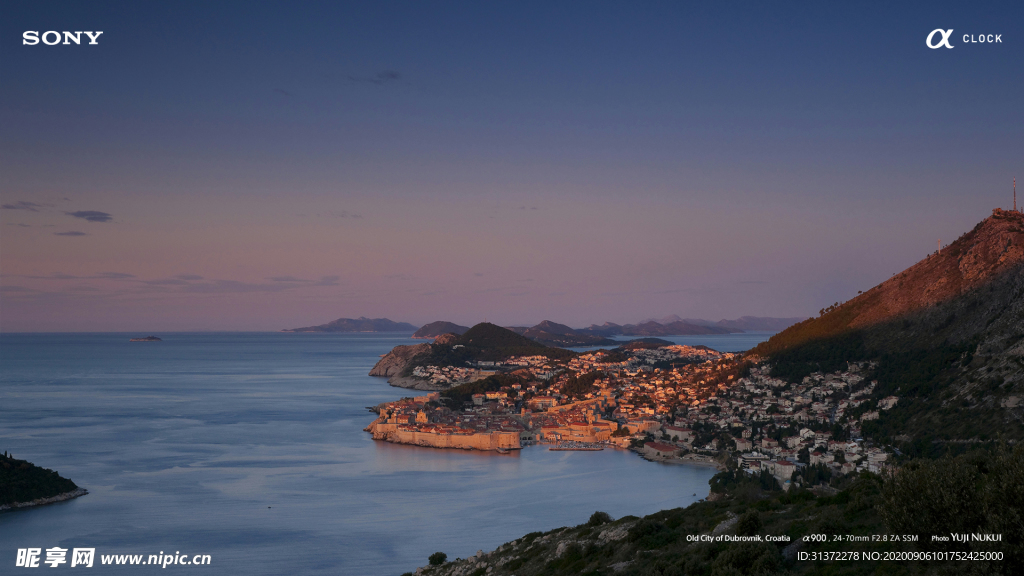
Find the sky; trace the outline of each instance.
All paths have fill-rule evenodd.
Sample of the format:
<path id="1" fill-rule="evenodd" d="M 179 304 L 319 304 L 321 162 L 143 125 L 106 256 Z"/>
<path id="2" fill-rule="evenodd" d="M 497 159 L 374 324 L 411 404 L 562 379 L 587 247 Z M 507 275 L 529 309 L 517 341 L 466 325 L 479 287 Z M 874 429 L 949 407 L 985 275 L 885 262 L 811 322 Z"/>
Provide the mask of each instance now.
<path id="1" fill-rule="evenodd" d="M 673 314 L 714 320 L 744 316 L 807 316 L 878 284 L 1012 203 L 1012 177 L 1024 177 L 1024 5 L 1018 2 L 948 3 L 415 2 L 313 3 L 281 2 L 8 2 L 0 13 L 0 332 L 276 330 L 362 316 L 421 324 L 437 320 L 527 325 L 548 319 L 578 327 L 608 321 L 624 323 Z M 24 31 L 102 31 L 95 45 L 25 45 Z M 930 49 L 925 40 L 937 28 L 952 29 L 949 48 Z M 962 35 L 1000 34 L 1001 43 L 965 43 Z"/>

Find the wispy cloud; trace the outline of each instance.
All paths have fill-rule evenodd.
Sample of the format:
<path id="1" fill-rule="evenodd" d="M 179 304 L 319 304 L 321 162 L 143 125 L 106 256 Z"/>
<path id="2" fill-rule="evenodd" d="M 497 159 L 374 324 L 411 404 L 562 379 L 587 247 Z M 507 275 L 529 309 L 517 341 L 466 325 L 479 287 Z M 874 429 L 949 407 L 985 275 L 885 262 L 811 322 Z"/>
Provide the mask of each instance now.
<path id="1" fill-rule="evenodd" d="M 68 231 L 66 232 L 57 232 L 53 233 L 54 235 L 61 236 L 75 237 L 80 236 L 85 236 L 89 234 L 83 232 L 77 231 Z"/>
<path id="2" fill-rule="evenodd" d="M 399 81 L 402 77 L 399 72 L 391 70 L 384 70 L 372 76 L 349 76 L 349 80 L 353 82 L 380 85 L 392 82 Z"/>
<path id="3" fill-rule="evenodd" d="M 288 284 L 280 283 L 271 284 L 251 283 L 229 280 L 215 280 L 210 282 L 191 283 L 181 288 L 181 292 L 192 293 L 214 294 L 217 293 L 241 293 L 264 292 L 278 292 L 290 289 L 292 286 Z"/>
<path id="4" fill-rule="evenodd" d="M 55 273 L 48 276 L 22 276 L 20 277 L 42 280 L 81 280 L 92 279 L 121 280 L 134 279 L 135 275 L 126 273 L 114 272 L 104 272 L 87 276 L 79 276 L 61 273 Z"/>
<path id="5" fill-rule="evenodd" d="M 83 219 L 89 222 L 108 222 L 113 219 L 112 215 L 108 213 L 99 211 L 90 211 L 85 211 L 65 212 L 65 214 L 76 218 Z"/>
<path id="6" fill-rule="evenodd" d="M 0 292 L 17 293 L 37 292 L 37 290 L 21 286 L 13 285 L 6 286 L 0 286 Z"/>
<path id="7" fill-rule="evenodd" d="M 188 281 L 176 278 L 164 278 L 166 279 L 146 280 L 140 281 L 145 284 L 157 286 L 168 285 L 172 286 L 177 285 L 181 286 L 183 285 L 187 285 L 190 283 Z"/>
<path id="8" fill-rule="evenodd" d="M 339 285 L 340 276 L 323 276 L 318 280 L 314 280 L 304 279 L 292 276 L 287 275 L 283 276 L 276 276 L 265 279 L 278 283 L 294 285 L 325 286 L 335 286 Z"/>
<path id="9" fill-rule="evenodd" d="M 8 210 L 22 210 L 34 212 L 39 212 L 40 208 L 52 207 L 52 204 L 44 204 L 26 201 L 17 201 L 17 202 L 0 205 L 0 208 Z"/>
<path id="10" fill-rule="evenodd" d="M 333 210 L 327 212 L 326 215 L 330 217 L 337 218 L 362 219 L 362 215 L 356 213 L 348 212 L 347 210 L 343 210 L 337 211 Z"/>
<path id="11" fill-rule="evenodd" d="M 180 274 L 173 277 L 180 280 L 194 281 L 199 280 L 203 280 L 203 276 L 192 274 Z"/>
<path id="12" fill-rule="evenodd" d="M 132 274 L 115 272 L 104 272 L 92 277 L 92 278 L 105 279 L 129 279 L 137 277 Z"/>

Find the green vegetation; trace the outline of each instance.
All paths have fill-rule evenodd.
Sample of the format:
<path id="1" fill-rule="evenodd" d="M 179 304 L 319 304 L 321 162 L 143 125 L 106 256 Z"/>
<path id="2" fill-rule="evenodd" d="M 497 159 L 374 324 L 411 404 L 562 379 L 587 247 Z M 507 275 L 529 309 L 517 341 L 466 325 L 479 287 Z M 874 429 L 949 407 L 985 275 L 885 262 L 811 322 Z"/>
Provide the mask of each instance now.
<path id="1" fill-rule="evenodd" d="M 604 376 L 603 372 L 596 371 L 577 376 L 574 374 L 569 377 L 567 381 L 562 387 L 561 393 L 573 399 L 583 399 L 587 394 L 594 393 L 596 389 L 594 382 Z"/>
<path id="2" fill-rule="evenodd" d="M 932 550 L 996 549 L 1005 552 L 1004 564 L 1024 571 L 1024 445 L 1011 450 L 1004 445 L 991 452 L 977 451 L 950 458 L 935 460 L 918 459 L 903 466 L 887 478 L 883 486 L 881 513 L 886 524 L 893 532 L 922 534 L 921 549 Z M 997 546 L 981 543 L 931 542 L 931 535 L 947 535 L 951 533 L 979 533 L 1002 534 L 1002 542 Z"/>
<path id="3" fill-rule="evenodd" d="M 72 491 L 78 488 L 74 482 L 62 477 L 55 471 L 38 467 L 27 461 L 14 459 L 5 453 L 0 458 L 0 505 L 8 505 L 18 502 L 27 502 L 40 498 L 46 498 Z"/>
<path id="4" fill-rule="evenodd" d="M 441 565 L 445 563 L 447 559 L 447 555 L 441 551 L 431 554 L 428 558 L 429 565 L 433 566 L 437 566 Z"/>
<path id="5" fill-rule="evenodd" d="M 459 408 L 466 403 L 472 402 L 472 396 L 476 394 L 484 394 L 488 392 L 496 392 L 507 386 L 526 383 L 527 379 L 510 374 L 495 374 L 483 379 L 459 385 L 441 392 L 441 397 L 449 400 L 449 407 Z"/>
<path id="6" fill-rule="evenodd" d="M 603 351 L 602 362 L 609 363 L 615 363 L 624 362 L 630 359 L 628 355 L 618 350 L 613 350 L 611 351 Z"/>
<path id="7" fill-rule="evenodd" d="M 564 576 L 582 574 L 619 574 L 626 576 L 738 575 L 743 574 L 841 575 L 1024 574 L 1024 447 L 1003 447 L 935 461 L 914 461 L 893 475 L 881 476 L 869 473 L 834 480 L 835 487 L 819 489 L 761 490 L 759 478 L 744 479 L 745 473 L 732 471 L 717 474 L 710 484 L 727 488 L 716 499 L 653 514 L 644 518 L 626 517 L 615 521 L 596 514 L 585 524 L 544 533 L 532 533 L 484 557 L 492 576 Z M 1003 552 L 1003 561 L 888 561 L 863 559 L 865 553 L 941 551 Z M 947 535 L 952 532 L 1002 534 L 1001 542 L 930 542 L 932 534 Z M 863 556 L 857 561 L 798 560 L 797 552 L 857 552 Z M 763 537 L 753 542 L 693 541 L 695 536 L 712 534 L 718 526 L 717 534 Z M 455 563 L 450 570 L 425 574 L 449 574 L 459 566 Z M 768 541 L 765 536 L 789 537 L 776 542 Z"/>

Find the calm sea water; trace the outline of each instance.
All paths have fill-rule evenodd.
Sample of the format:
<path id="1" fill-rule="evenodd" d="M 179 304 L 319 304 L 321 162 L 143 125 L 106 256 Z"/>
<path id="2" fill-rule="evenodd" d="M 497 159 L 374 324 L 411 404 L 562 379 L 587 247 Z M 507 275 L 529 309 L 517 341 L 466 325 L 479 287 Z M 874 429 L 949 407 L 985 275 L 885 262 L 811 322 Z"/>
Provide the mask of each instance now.
<path id="1" fill-rule="evenodd" d="M 134 574 L 154 567 L 100 566 L 99 554 L 211 554 L 214 568 L 168 566 L 168 572 L 219 574 L 281 574 L 396 575 L 426 564 L 427 555 L 440 550 L 455 558 L 490 549 L 529 532 L 585 522 L 596 509 L 617 517 L 685 506 L 706 495 L 713 469 L 653 464 L 625 451 L 553 452 L 536 446 L 513 456 L 399 446 L 373 441 L 362 430 L 374 417 L 365 407 L 415 394 L 366 375 L 381 354 L 410 339 L 403 334 L 174 333 L 158 343 L 128 343 L 129 334 L 0 334 L 0 450 L 55 470 L 91 491 L 86 497 L 44 507 L 0 513 L 0 566 L 14 568 L 17 547 L 96 547 L 98 556 L 90 574 Z M 750 348 L 751 335 L 687 337 L 687 344 L 705 344 L 722 350 Z"/>

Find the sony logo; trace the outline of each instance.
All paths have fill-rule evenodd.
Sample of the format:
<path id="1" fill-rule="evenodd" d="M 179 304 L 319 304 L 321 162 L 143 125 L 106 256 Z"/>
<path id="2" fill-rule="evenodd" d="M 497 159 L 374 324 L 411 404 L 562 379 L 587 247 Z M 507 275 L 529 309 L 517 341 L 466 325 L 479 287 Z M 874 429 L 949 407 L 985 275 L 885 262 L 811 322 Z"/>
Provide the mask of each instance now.
<path id="1" fill-rule="evenodd" d="M 42 39 L 42 43 L 50 46 L 60 44 L 68 45 L 72 43 L 77 44 L 81 44 L 81 36 L 83 33 L 87 36 L 89 40 L 88 44 L 93 45 L 98 44 L 97 39 L 104 32 L 100 31 L 83 31 L 69 32 L 47 31 L 42 33 L 40 37 L 40 31 L 25 31 L 23 34 L 23 45 L 37 45 Z"/>

